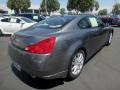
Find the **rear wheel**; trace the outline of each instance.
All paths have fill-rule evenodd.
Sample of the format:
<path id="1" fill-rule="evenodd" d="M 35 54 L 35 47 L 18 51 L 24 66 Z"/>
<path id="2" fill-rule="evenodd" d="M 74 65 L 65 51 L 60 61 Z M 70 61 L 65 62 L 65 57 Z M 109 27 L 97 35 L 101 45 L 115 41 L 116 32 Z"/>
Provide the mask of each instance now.
<path id="1" fill-rule="evenodd" d="M 73 80 L 77 78 L 80 74 L 83 68 L 85 59 L 85 54 L 83 50 L 79 50 L 81 51 L 76 52 L 73 56 L 69 66 L 67 78 L 67 80 Z"/>

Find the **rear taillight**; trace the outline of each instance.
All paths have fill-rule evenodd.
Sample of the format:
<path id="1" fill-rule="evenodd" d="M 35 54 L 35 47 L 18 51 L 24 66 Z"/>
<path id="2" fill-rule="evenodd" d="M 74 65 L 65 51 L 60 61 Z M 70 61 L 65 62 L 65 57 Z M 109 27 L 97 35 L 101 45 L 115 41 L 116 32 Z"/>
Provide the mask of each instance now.
<path id="1" fill-rule="evenodd" d="M 33 45 L 27 46 L 25 49 L 25 51 L 32 53 L 39 54 L 51 54 L 55 44 L 56 37 L 51 37 L 49 38 L 44 40 L 37 43 Z"/>

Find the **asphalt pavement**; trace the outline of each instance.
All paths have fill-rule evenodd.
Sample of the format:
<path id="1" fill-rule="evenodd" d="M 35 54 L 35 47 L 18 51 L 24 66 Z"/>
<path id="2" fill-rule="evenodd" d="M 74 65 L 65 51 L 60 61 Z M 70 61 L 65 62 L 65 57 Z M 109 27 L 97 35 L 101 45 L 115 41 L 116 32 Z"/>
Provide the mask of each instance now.
<path id="1" fill-rule="evenodd" d="M 32 78 L 24 72 L 20 72 L 15 69 L 11 64 L 12 63 L 9 57 L 7 52 L 8 44 L 10 36 L 4 36 L 0 37 L 0 90 L 120 90 L 120 29 L 119 27 L 115 27 L 114 37 L 112 43 L 109 47 L 105 47 L 96 54 L 85 66 L 82 73 L 81 74 L 78 79 L 75 80 L 70 82 L 66 81 L 63 79 L 45 80 L 38 78 L 34 79 Z"/>

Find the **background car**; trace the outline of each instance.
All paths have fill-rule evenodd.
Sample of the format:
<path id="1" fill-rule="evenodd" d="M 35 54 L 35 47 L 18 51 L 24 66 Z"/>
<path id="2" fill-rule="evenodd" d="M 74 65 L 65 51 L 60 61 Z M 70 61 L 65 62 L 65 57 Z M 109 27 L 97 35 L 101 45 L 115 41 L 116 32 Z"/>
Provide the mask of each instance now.
<path id="1" fill-rule="evenodd" d="M 108 25 L 112 25 L 112 20 L 111 16 L 107 15 L 105 16 L 99 16 L 104 23 L 104 24 Z"/>
<path id="2" fill-rule="evenodd" d="M 112 17 L 111 15 L 112 20 L 112 24 L 115 25 L 120 26 L 120 15 L 113 15 Z"/>
<path id="3" fill-rule="evenodd" d="M 33 21 L 27 18 L 23 17 L 16 17 L 12 16 L 14 17 L 4 17 L 0 19 L 0 32 L 1 36 L 3 34 L 12 34 L 18 31 L 29 27 L 35 24 L 36 22 Z"/>
<path id="4" fill-rule="evenodd" d="M 106 45 L 110 45 L 112 40 L 113 34 L 113 29 L 110 27 L 105 27 L 101 20 L 99 18 L 92 15 L 87 15 L 83 14 L 85 15 L 73 16 L 61 16 L 50 18 L 49 18 L 38 23 L 30 28 L 17 32 L 12 36 L 9 44 L 9 48 L 8 51 L 10 56 L 13 61 L 14 65 L 19 71 L 23 70 L 28 73 L 32 76 L 48 79 L 61 78 L 67 78 L 70 80 L 77 78 L 80 74 L 82 70 L 84 65 L 89 59 L 92 56 L 102 47 Z"/>
<path id="5" fill-rule="evenodd" d="M 28 18 L 37 22 L 38 22 L 45 19 L 45 17 L 41 16 L 38 14 L 26 13 L 21 13 L 23 14 L 18 14 L 15 16 L 20 16 Z"/>
<path id="6" fill-rule="evenodd" d="M 4 18 L 3 16 L 0 16 L 0 20 Z"/>

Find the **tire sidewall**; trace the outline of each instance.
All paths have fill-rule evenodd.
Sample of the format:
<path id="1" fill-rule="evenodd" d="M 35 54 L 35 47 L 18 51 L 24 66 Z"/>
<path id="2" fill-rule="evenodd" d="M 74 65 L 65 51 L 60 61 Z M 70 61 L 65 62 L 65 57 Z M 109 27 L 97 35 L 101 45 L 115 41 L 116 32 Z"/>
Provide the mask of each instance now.
<path id="1" fill-rule="evenodd" d="M 110 45 L 112 43 L 113 33 L 111 32 L 110 31 L 108 41 L 108 45 Z M 112 35 L 112 39 L 111 36 L 111 34 Z M 111 41 L 110 40 L 111 37 Z"/>
<path id="2" fill-rule="evenodd" d="M 2 31 L 0 29 L 0 36 L 2 36 Z"/>

